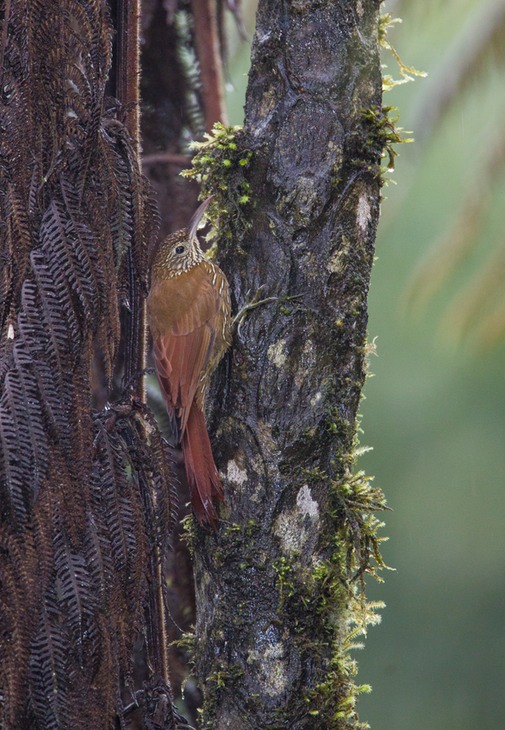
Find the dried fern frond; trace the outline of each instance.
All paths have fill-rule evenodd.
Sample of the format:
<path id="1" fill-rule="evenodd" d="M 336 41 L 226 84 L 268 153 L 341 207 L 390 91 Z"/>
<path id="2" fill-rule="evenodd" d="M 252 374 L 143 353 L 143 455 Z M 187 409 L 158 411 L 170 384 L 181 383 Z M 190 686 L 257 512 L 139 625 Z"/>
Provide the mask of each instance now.
<path id="1" fill-rule="evenodd" d="M 443 288 L 476 250 L 480 243 L 480 233 L 485 225 L 486 218 L 493 199 L 492 193 L 503 176 L 505 168 L 505 133 L 501 129 L 491 140 L 487 157 L 476 171 L 474 176 L 477 181 L 465 194 L 461 206 L 444 234 L 432 247 L 413 275 L 408 287 L 407 296 L 415 310 L 421 311 Z M 500 237 L 493 243 L 491 253 L 448 305 L 441 322 L 441 330 L 446 338 L 460 343 L 469 333 L 487 346 L 497 343 L 501 327 L 491 324 L 490 311 L 500 312 L 505 298 L 503 286 L 505 258 L 505 247 Z M 492 332 L 497 334 L 493 343 Z"/>
<path id="2" fill-rule="evenodd" d="M 469 335 L 477 339 L 481 346 L 496 344 L 497 340 L 492 338 L 492 332 L 496 325 L 491 328 L 491 322 L 496 320 L 496 313 L 502 311 L 505 307 L 504 283 L 505 279 L 505 243 L 499 240 L 492 253 L 463 289 L 455 295 L 442 316 L 440 324 L 440 330 L 443 336 L 460 344 Z M 497 326 L 495 334 L 499 337 L 501 332 L 505 331 L 505 322 L 501 328 Z"/>
<path id="3" fill-rule="evenodd" d="M 448 111 L 460 101 L 469 88 L 480 82 L 493 63 L 501 67 L 505 67 L 505 0 L 495 0 L 479 5 L 441 63 L 439 74 L 433 74 L 432 81 L 425 86 L 424 92 L 419 99 L 415 125 L 417 132 L 416 137 L 421 142 L 429 139 L 433 130 Z"/>
<path id="4" fill-rule="evenodd" d="M 140 285 L 145 282 L 146 238 L 153 233 L 142 217 L 146 190 L 132 142 L 117 115 L 118 105 L 106 103 L 105 90 L 111 66 L 112 30 L 107 0 L 13 0 L 5 4 L 0 46 L 3 65 L 0 111 L 2 130 L 0 156 L 0 725 L 6 730 L 28 727 L 89 729 L 110 728 L 122 711 L 123 692 L 132 674 L 132 648 L 149 617 L 149 587 L 157 567 L 151 555 L 165 556 L 173 512 L 171 461 L 149 414 L 126 403 L 92 416 L 91 367 L 99 351 L 106 382 L 111 380 L 120 338 L 119 310 L 126 286 L 122 279 L 126 253 L 134 259 Z M 148 662 L 158 647 L 148 645 Z"/>

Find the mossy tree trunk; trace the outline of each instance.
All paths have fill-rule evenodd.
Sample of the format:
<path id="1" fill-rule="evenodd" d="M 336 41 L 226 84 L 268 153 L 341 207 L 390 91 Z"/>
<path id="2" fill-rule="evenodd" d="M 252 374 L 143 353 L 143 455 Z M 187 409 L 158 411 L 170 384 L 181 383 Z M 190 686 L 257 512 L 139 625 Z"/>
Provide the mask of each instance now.
<path id="1" fill-rule="evenodd" d="M 239 157 L 250 160 L 246 174 L 251 202 L 247 209 L 248 228 L 232 215 L 228 230 L 234 236 L 220 239 L 220 264 L 229 277 L 236 310 L 262 286 L 262 295 L 281 298 L 252 310 L 234 338 L 232 350 L 217 379 L 209 418 L 216 457 L 225 481 L 226 499 L 218 532 L 198 531 L 195 549 L 197 604 L 195 669 L 205 692 L 204 726 L 213 730 L 255 728 L 357 728 L 355 666 L 347 652 L 352 639 L 352 624 L 362 629 L 370 619 L 359 581 L 376 549 L 374 509 L 381 506 L 381 493 L 360 475 L 352 477 L 359 400 L 365 377 L 367 298 L 380 200 L 379 151 L 365 110 L 381 109 L 381 79 L 378 45 L 378 0 L 354 0 L 334 2 L 260 0 L 246 103 L 246 129 L 235 138 Z"/>

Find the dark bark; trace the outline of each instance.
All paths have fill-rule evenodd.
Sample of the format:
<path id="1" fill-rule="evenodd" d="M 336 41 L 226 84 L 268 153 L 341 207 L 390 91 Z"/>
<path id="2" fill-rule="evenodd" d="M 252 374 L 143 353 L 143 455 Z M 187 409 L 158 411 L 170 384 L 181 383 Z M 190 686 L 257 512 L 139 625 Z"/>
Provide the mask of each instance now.
<path id="1" fill-rule="evenodd" d="M 264 295 L 298 298 L 262 305 L 249 314 L 220 373 L 209 419 L 214 428 L 214 451 L 225 481 L 226 501 L 217 533 L 198 532 L 195 561 L 197 599 L 196 670 L 205 692 L 204 725 L 212 730 L 255 728 L 354 728 L 359 726 L 347 675 L 340 659 L 352 614 L 353 578 L 353 538 L 364 536 L 344 525 L 351 519 L 339 487 L 350 479 L 356 432 L 356 414 L 364 381 L 368 291 L 380 199 L 379 155 L 363 111 L 381 107 L 381 80 L 377 36 L 379 3 L 375 0 L 353 0 L 337 2 L 260 0 L 247 96 L 245 131 L 236 139 L 241 149 L 251 150 L 249 229 L 230 223 L 234 242 L 221 241 L 220 264 L 229 277 L 236 309 L 245 303 L 248 295 L 264 285 Z"/>

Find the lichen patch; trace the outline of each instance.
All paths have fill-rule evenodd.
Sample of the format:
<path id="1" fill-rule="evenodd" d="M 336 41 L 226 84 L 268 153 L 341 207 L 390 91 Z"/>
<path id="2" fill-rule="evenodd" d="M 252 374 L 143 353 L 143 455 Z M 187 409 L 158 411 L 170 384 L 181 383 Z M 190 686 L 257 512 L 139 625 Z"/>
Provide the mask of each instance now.
<path id="1" fill-rule="evenodd" d="M 366 231 L 370 220 L 371 210 L 371 206 L 366 194 L 362 194 L 360 197 L 357 210 L 357 221 L 358 225 L 362 232 Z"/>
<path id="2" fill-rule="evenodd" d="M 316 525 L 319 520 L 319 504 L 313 499 L 311 491 L 308 485 L 303 485 L 298 493 L 296 501 L 296 508 L 281 513 L 275 523 L 275 534 L 280 540 L 283 552 L 289 555 L 295 555 L 304 552 L 310 552 L 313 548 L 317 533 Z"/>
<path id="3" fill-rule="evenodd" d="M 268 349 L 267 353 L 270 360 L 272 362 L 278 367 L 281 368 L 285 365 L 287 358 L 286 349 L 285 351 L 286 341 L 283 337 L 276 342 L 271 345 Z"/>
<path id="4" fill-rule="evenodd" d="M 226 468 L 226 477 L 228 481 L 240 487 L 244 485 L 248 478 L 248 475 L 246 470 L 240 468 L 236 461 L 232 459 L 233 460 L 228 461 Z"/>
<path id="5" fill-rule="evenodd" d="M 307 515 L 312 518 L 319 518 L 319 507 L 317 502 L 312 497 L 310 489 L 308 485 L 303 485 L 298 493 L 296 503 L 303 516 Z"/>
<path id="6" fill-rule="evenodd" d="M 273 640 L 269 635 L 266 642 L 267 635 L 273 633 L 268 631 L 266 635 L 260 635 L 258 639 L 259 650 L 253 650 L 249 652 L 247 660 L 249 664 L 256 665 L 258 669 L 257 676 L 264 692 L 271 697 L 275 697 L 285 692 L 289 679 L 286 666 L 285 655 L 285 648 L 283 642 L 277 638 Z"/>

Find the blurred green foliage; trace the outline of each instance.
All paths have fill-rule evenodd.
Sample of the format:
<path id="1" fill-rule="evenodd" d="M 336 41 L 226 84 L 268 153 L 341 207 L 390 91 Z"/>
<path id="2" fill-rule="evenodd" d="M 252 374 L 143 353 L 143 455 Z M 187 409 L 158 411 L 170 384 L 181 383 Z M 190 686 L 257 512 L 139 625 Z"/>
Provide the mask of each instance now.
<path id="1" fill-rule="evenodd" d="M 368 382 L 362 409 L 366 443 L 375 447 L 360 462 L 384 489 L 393 512 L 387 515 L 386 533 L 391 538 L 383 550 L 385 561 L 398 569 L 381 585 L 370 585 L 368 598 L 387 602 L 381 627 L 370 630 L 365 651 L 359 655 L 360 681 L 373 684 L 373 694 L 360 700 L 362 718 L 375 730 L 497 730 L 505 726 L 505 632 L 503 626 L 505 614 L 505 346 L 499 345 L 489 352 L 454 345 L 451 321 L 440 316 L 457 300 L 457 294 L 495 247 L 500 235 L 503 246 L 505 184 L 499 181 L 493 186 L 485 219 L 479 224 L 476 244 L 419 317 L 408 305 L 407 291 L 419 261 L 436 239 L 453 225 L 470 186 L 487 185 L 479 176 L 479 162 L 490 153 L 495 131 L 502 129 L 505 110 L 504 65 L 491 54 L 482 61 L 472 82 L 465 85 L 426 137 L 415 125 L 429 126 L 423 113 L 439 90 L 486 3 L 503 4 L 503 0 L 426 0 L 422 3 L 405 1 L 384 4 L 384 10 L 402 14 L 403 24 L 391 30 L 390 39 L 405 62 L 430 73 L 428 78 L 392 90 L 384 102 L 400 107 L 400 124 L 419 138 L 417 144 L 401 146 L 394 176 L 397 184 L 386 187 L 370 301 L 369 337 L 377 337 L 378 357 L 370 363 L 375 377 Z M 248 62 L 248 46 L 241 46 L 229 62 L 236 89 L 229 97 L 231 123 L 240 123 Z M 251 12 L 245 4 L 248 27 L 251 31 Z M 385 59 L 392 72 L 394 62 Z"/>
<path id="2" fill-rule="evenodd" d="M 377 247 L 377 260 L 370 299 L 369 336 L 377 336 L 378 359 L 371 364 L 376 377 L 368 383 L 363 410 L 366 441 L 375 447 L 362 461 L 383 487 L 394 512 L 386 519 L 390 541 L 383 550 L 386 561 L 397 568 L 382 590 L 370 585 L 369 598 L 381 598 L 388 604 L 380 630 L 370 632 L 365 652 L 360 658 L 361 678 L 372 684 L 375 693 L 361 701 L 361 712 L 375 730 L 490 730 L 504 727 L 505 634 L 503 627 L 505 600 L 505 409 L 505 348 L 499 345 L 490 353 L 456 346 L 447 313 L 500 239 L 503 246 L 503 184 L 492 190 L 489 213 L 476 232 L 475 244 L 419 317 L 407 305 L 406 291 L 423 255 L 444 232 L 453 228 L 470 186 L 487 186 L 487 181 L 479 178 L 479 161 L 490 152 L 490 142 L 502 123 L 505 104 L 503 66 L 490 60 L 481 67 L 480 78 L 455 99 L 440 122 L 422 142 L 401 149 L 395 176 L 398 187 L 389 186 Z M 485 3 L 461 0 L 456 2 L 403 3 L 403 25 L 394 31 L 394 43 L 408 62 L 429 72 L 429 79 L 394 90 L 386 99 L 400 108 L 402 124 L 418 137 L 426 107 L 444 80 L 458 38 L 470 31 Z"/>

